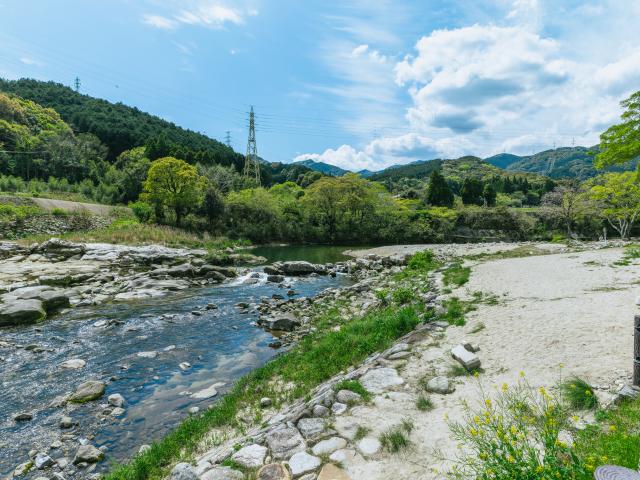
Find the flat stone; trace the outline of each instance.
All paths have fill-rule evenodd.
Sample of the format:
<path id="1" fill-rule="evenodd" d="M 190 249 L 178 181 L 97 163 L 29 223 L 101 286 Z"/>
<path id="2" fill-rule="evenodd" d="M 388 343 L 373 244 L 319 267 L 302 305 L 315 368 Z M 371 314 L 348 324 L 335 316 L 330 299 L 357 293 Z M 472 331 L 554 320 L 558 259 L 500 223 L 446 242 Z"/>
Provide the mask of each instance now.
<path id="1" fill-rule="evenodd" d="M 290 458 L 288 462 L 293 478 L 296 478 L 308 473 L 312 472 L 319 468 L 322 462 L 320 458 L 310 455 L 303 451 L 295 454 Z"/>
<path id="2" fill-rule="evenodd" d="M 331 412 L 335 415 L 341 415 L 347 411 L 348 407 L 348 405 L 344 403 L 338 402 L 334 402 L 331 407 Z"/>
<path id="3" fill-rule="evenodd" d="M 75 359 L 71 359 L 64 361 L 60 363 L 60 367 L 66 369 L 78 369 L 82 368 L 86 365 L 86 361 L 82 359 L 77 358 Z"/>
<path id="4" fill-rule="evenodd" d="M 156 351 L 143 351 L 137 353 L 137 356 L 141 358 L 155 359 L 158 355 L 158 352 Z"/>
<path id="5" fill-rule="evenodd" d="M 125 414 L 125 409 L 120 407 L 117 407 L 112 410 L 110 415 L 113 417 L 119 417 Z"/>
<path id="6" fill-rule="evenodd" d="M 344 449 L 338 450 L 331 454 L 329 458 L 331 461 L 348 466 L 349 464 L 354 462 L 361 458 L 359 454 L 354 449 L 348 448 Z"/>
<path id="7" fill-rule="evenodd" d="M 0 326 L 7 326 L 31 324 L 36 323 L 44 319 L 46 315 L 42 302 L 36 299 L 22 300 L 15 299 L 7 303 L 0 304 Z"/>
<path id="8" fill-rule="evenodd" d="M 347 404 L 351 404 L 358 403 L 362 401 L 362 397 L 360 394 L 353 392 L 349 390 L 339 390 L 336 396 L 336 400 L 341 403 Z"/>
<path id="9" fill-rule="evenodd" d="M 266 441 L 268 446 L 271 451 L 272 455 L 275 459 L 286 459 L 298 452 L 306 450 L 306 443 L 304 439 L 296 428 L 289 427 L 271 431 L 266 437 Z"/>
<path id="10" fill-rule="evenodd" d="M 389 360 L 400 360 L 405 359 L 411 356 L 411 352 L 407 351 L 402 351 L 395 353 L 391 354 L 386 357 Z"/>
<path id="11" fill-rule="evenodd" d="M 222 383 L 216 383 L 206 388 L 192 394 L 192 398 L 199 399 L 205 399 L 215 397 L 218 393 L 217 389 L 224 384 Z"/>
<path id="12" fill-rule="evenodd" d="M 317 480 L 351 480 L 351 477 L 343 470 L 336 466 L 331 464 L 324 465 L 317 478 Z"/>
<path id="13" fill-rule="evenodd" d="M 169 477 L 170 480 L 198 480 L 199 478 L 193 466 L 188 463 L 183 462 L 177 464 L 172 470 Z"/>
<path id="14" fill-rule="evenodd" d="M 343 438 L 334 436 L 328 439 L 319 442 L 312 447 L 313 454 L 318 456 L 332 453 L 338 450 L 343 449 L 347 446 L 347 441 Z"/>
<path id="15" fill-rule="evenodd" d="M 370 370 L 363 375 L 360 379 L 361 384 L 371 393 L 381 393 L 390 388 L 404 383 L 404 380 L 400 377 L 395 369 L 391 368 L 379 368 Z"/>
<path id="16" fill-rule="evenodd" d="M 76 465 L 83 462 L 90 463 L 96 463 L 100 461 L 104 458 L 104 453 L 100 450 L 92 445 L 87 444 L 85 445 L 81 445 L 76 452 L 73 462 Z"/>
<path id="17" fill-rule="evenodd" d="M 429 392 L 441 394 L 448 394 L 454 392 L 455 388 L 450 382 L 446 376 L 438 376 L 431 379 L 427 382 L 426 389 Z"/>
<path id="18" fill-rule="evenodd" d="M 125 401 L 124 397 L 120 394 L 119 393 L 115 393 L 108 396 L 107 400 L 109 405 L 116 407 L 122 407 L 125 405 Z"/>
<path id="19" fill-rule="evenodd" d="M 462 345 L 458 345 L 451 350 L 451 354 L 455 360 L 456 360 L 462 365 L 469 371 L 477 369 L 481 366 L 481 362 L 479 358 L 473 353 L 468 350 Z"/>
<path id="20" fill-rule="evenodd" d="M 91 380 L 83 383 L 79 385 L 74 393 L 69 397 L 69 401 L 76 403 L 82 403 L 100 398 L 104 394 L 105 388 L 105 383 L 100 381 L 95 381 Z"/>
<path id="21" fill-rule="evenodd" d="M 286 467 L 281 464 L 277 463 L 272 463 L 262 467 L 257 473 L 256 480 L 291 480 L 291 477 Z"/>
<path id="22" fill-rule="evenodd" d="M 373 455 L 379 452 L 381 448 L 381 444 L 379 440 L 373 437 L 366 437 L 357 442 L 357 447 L 362 454 L 368 456 Z"/>
<path id="23" fill-rule="evenodd" d="M 242 448 L 233 454 L 231 458 L 237 463 L 247 468 L 257 468 L 263 466 L 268 449 L 262 445 L 252 444 Z"/>
<path id="24" fill-rule="evenodd" d="M 323 405 L 315 405 L 313 408 L 313 416 L 316 417 L 325 417 L 329 416 L 330 412 L 328 408 Z"/>
<path id="25" fill-rule="evenodd" d="M 200 480 L 243 480 L 244 476 L 242 472 L 233 469 L 229 467 L 224 467 L 216 466 L 211 469 L 200 475 Z"/>
<path id="26" fill-rule="evenodd" d="M 405 343 L 399 343 L 391 347 L 387 352 L 387 356 L 392 355 L 396 353 L 402 352 L 410 350 L 410 348 L 409 344 Z"/>
<path id="27" fill-rule="evenodd" d="M 308 440 L 318 438 L 326 429 L 326 421 L 322 418 L 303 418 L 298 421 L 297 425 L 298 429 L 304 438 Z"/>

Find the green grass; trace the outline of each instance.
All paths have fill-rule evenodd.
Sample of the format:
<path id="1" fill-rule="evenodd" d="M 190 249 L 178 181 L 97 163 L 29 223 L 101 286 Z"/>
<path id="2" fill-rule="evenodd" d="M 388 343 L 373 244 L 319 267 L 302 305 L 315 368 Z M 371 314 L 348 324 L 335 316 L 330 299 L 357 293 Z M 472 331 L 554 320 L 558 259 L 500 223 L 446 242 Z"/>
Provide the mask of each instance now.
<path id="1" fill-rule="evenodd" d="M 443 305 L 446 310 L 445 314 L 441 316 L 441 319 L 448 322 L 449 324 L 457 326 L 464 326 L 466 323 L 465 314 L 475 309 L 473 305 L 467 302 L 462 301 L 456 297 L 452 297 L 444 302 Z"/>
<path id="2" fill-rule="evenodd" d="M 358 394 L 362 397 L 364 401 L 369 401 L 371 398 L 371 393 L 365 389 L 363 385 L 357 380 L 343 380 L 334 385 L 334 391 L 347 390 L 351 391 Z"/>
<path id="3" fill-rule="evenodd" d="M 433 403 L 430 398 L 423 395 L 420 395 L 417 400 L 416 403 L 416 408 L 421 411 L 429 411 L 433 409 L 434 407 Z"/>
<path id="4" fill-rule="evenodd" d="M 572 409 L 587 410 L 596 408 L 598 404 L 597 398 L 591 386 L 587 382 L 582 379 L 577 377 L 573 377 L 561 383 L 560 388 L 564 398 Z"/>
<path id="5" fill-rule="evenodd" d="M 598 421 L 595 425 L 590 425 L 584 430 L 577 432 L 575 439 L 575 449 L 577 453 L 591 469 L 603 464 L 614 464 L 636 470 L 640 459 L 640 399 L 624 401 L 619 407 L 604 411 L 600 411 L 597 415 Z"/>
<path id="6" fill-rule="evenodd" d="M 530 246 L 522 245 L 513 249 L 500 251 L 489 253 L 483 253 L 467 255 L 463 258 L 470 260 L 494 260 L 514 258 L 520 258 L 532 256 L 547 255 L 552 253 L 552 252 L 541 249 L 535 246 Z"/>
<path id="7" fill-rule="evenodd" d="M 9 219 L 9 220 L 16 219 L 23 219 L 30 216 L 43 215 L 47 212 L 35 205 L 17 205 L 9 203 L 0 203 L 0 220 Z"/>
<path id="8" fill-rule="evenodd" d="M 315 387 L 348 367 L 359 363 L 372 353 L 389 347 L 395 339 L 411 331 L 421 321 L 414 307 L 396 308 L 389 307 L 372 313 L 344 324 L 340 331 L 321 331 L 304 337 L 299 344 L 286 353 L 277 357 L 239 380 L 229 394 L 225 395 L 215 406 L 198 416 L 190 417 L 160 441 L 153 443 L 150 450 L 133 458 L 130 462 L 118 467 L 106 476 L 106 480 L 129 480 L 158 479 L 166 475 L 169 467 L 178 460 L 189 458 L 207 433 L 215 427 L 237 426 L 236 415 L 245 406 L 256 406 L 263 395 L 277 397 L 281 389 L 274 386 L 274 380 L 278 379 L 293 386 L 286 394 L 288 399 L 303 398 Z"/>
<path id="9" fill-rule="evenodd" d="M 414 254 L 409 261 L 406 268 L 394 275 L 394 279 L 401 280 L 414 276 L 417 274 L 424 274 L 439 267 L 440 263 L 435 257 L 432 251 L 426 249 L 425 251 Z"/>
<path id="10" fill-rule="evenodd" d="M 627 266 L 632 264 L 633 260 L 636 260 L 640 258 L 640 246 L 633 244 L 625 247 L 622 259 L 615 262 L 614 263 L 615 266 Z"/>
<path id="11" fill-rule="evenodd" d="M 410 288 L 404 287 L 399 287 L 392 292 L 391 296 L 394 303 L 398 305 L 403 305 L 408 303 L 412 300 L 414 296 L 413 292 Z"/>
<path id="12" fill-rule="evenodd" d="M 414 427 L 412 421 L 408 419 L 404 419 L 401 424 L 391 427 L 380 435 L 379 440 L 383 449 L 391 453 L 397 453 L 409 447 L 411 443 L 408 436 L 412 431 Z"/>
<path id="13" fill-rule="evenodd" d="M 457 262 L 452 264 L 446 268 L 443 274 L 443 278 L 444 284 L 448 286 L 453 285 L 459 287 L 465 284 L 469 281 L 471 270 L 469 267 L 463 267 L 461 262 Z"/>
<path id="14" fill-rule="evenodd" d="M 371 431 L 371 429 L 365 426 L 359 425 L 358 426 L 355 433 L 354 438 L 355 441 L 358 441 L 366 437 Z"/>

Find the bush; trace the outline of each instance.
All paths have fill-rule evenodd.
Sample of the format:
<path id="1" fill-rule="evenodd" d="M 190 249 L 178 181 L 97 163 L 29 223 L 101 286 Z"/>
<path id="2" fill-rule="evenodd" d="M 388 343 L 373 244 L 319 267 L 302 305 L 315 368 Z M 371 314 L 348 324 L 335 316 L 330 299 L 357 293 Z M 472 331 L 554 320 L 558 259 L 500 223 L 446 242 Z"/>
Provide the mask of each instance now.
<path id="1" fill-rule="evenodd" d="M 577 377 L 574 377 L 564 382 L 560 385 L 561 390 L 564 397 L 570 406 L 575 409 L 585 410 L 594 409 L 598 404 L 597 398 L 594 393 L 593 389 L 587 382 L 582 379 Z"/>
<path id="2" fill-rule="evenodd" d="M 392 292 L 392 298 L 394 302 L 398 305 L 403 305 L 408 303 L 412 300 L 414 295 L 412 290 L 408 288 L 404 287 L 400 287 Z"/>
<path id="3" fill-rule="evenodd" d="M 152 220 L 154 213 L 154 207 L 146 202 L 140 201 L 129 203 L 129 206 L 138 220 L 142 223 L 148 223 Z"/>
<path id="4" fill-rule="evenodd" d="M 410 446 L 411 443 L 408 436 L 413 430 L 413 424 L 410 420 L 406 419 L 401 422 L 401 424 L 388 429 L 380 435 L 379 440 L 383 449 L 384 449 L 391 453 L 396 453 Z"/>
<path id="5" fill-rule="evenodd" d="M 51 214 L 55 216 L 68 216 L 69 214 L 69 212 L 61 208 L 55 207 L 57 208 L 52 209 Z"/>
<path id="6" fill-rule="evenodd" d="M 475 478 L 480 479 L 575 479 L 590 478 L 590 471 L 571 447 L 560 439 L 560 433 L 569 426 L 569 412 L 559 400 L 551 395 L 542 387 L 536 392 L 523 379 L 514 387 L 508 388 L 505 383 L 493 401 L 481 390 L 482 403 L 475 409 L 467 407 L 464 418 L 461 422 L 450 422 L 449 426 L 454 439 L 462 444 L 461 452 L 449 476 L 459 479 Z"/>

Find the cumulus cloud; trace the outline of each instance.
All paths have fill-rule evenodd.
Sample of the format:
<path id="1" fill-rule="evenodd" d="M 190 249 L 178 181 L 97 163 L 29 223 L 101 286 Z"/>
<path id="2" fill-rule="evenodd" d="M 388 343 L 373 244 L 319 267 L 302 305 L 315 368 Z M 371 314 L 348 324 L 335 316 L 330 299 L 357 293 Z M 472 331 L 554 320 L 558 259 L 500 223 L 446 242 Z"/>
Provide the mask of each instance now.
<path id="1" fill-rule="evenodd" d="M 242 9 L 226 5 L 218 1 L 206 0 L 193 0 L 185 2 L 179 2 L 180 7 L 170 16 L 166 16 L 151 14 L 143 15 L 143 23 L 153 27 L 168 30 L 176 29 L 181 25 L 193 25 L 216 29 L 222 28 L 227 24 L 232 24 L 239 25 L 244 24 L 246 16 L 254 16 L 258 14 L 257 10 L 253 8 Z"/>
<path id="2" fill-rule="evenodd" d="M 352 171 L 357 171 L 365 169 L 371 169 L 376 170 L 379 164 L 363 151 L 359 151 L 348 145 L 343 145 L 336 149 L 328 149 L 321 154 L 303 154 L 294 158 L 294 162 L 310 159 L 316 161 L 327 163 Z"/>

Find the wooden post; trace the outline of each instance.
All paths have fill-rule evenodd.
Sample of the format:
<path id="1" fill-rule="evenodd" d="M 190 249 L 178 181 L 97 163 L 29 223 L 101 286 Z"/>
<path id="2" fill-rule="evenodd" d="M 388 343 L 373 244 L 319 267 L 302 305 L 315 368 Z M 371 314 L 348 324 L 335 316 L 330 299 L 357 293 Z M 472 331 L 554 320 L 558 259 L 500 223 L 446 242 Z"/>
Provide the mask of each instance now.
<path id="1" fill-rule="evenodd" d="M 640 386 L 640 315 L 634 315 L 634 354 L 633 377 L 633 385 Z"/>

